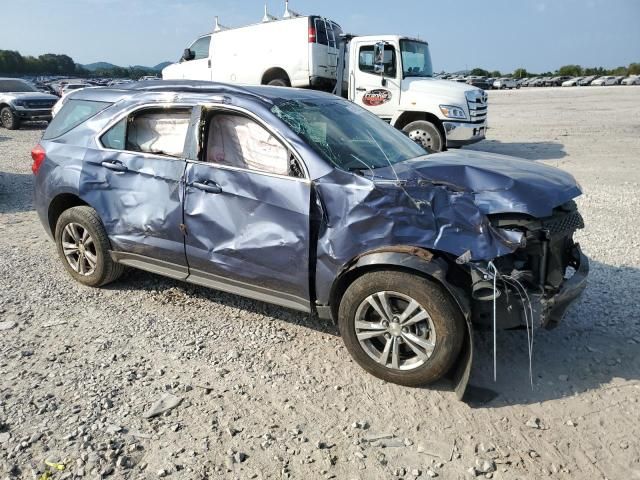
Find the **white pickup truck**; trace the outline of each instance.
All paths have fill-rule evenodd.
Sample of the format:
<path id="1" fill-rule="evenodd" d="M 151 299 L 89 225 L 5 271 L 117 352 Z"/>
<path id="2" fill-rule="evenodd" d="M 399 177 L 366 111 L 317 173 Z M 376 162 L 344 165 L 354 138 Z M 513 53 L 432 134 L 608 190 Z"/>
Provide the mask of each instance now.
<path id="1" fill-rule="evenodd" d="M 413 139 L 434 152 L 474 143 L 485 138 L 487 123 L 487 94 L 481 89 L 468 85 L 434 78 L 429 47 L 425 41 L 396 35 L 370 36 L 343 35 L 338 23 L 319 16 L 298 16 L 290 14 L 288 8 L 283 19 L 275 19 L 266 13 L 262 23 L 228 30 L 217 25 L 213 33 L 199 37 L 185 51 L 179 62 L 168 66 L 163 70 L 163 79 L 181 79 L 208 80 L 240 84 L 264 84 L 331 90 L 360 105 L 409 135 Z"/>

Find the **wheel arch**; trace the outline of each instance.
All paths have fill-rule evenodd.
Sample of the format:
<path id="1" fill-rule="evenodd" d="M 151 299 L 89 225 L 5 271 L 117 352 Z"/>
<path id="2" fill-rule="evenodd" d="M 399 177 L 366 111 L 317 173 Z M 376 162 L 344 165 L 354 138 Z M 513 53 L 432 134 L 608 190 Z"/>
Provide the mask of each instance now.
<path id="1" fill-rule="evenodd" d="M 291 86 L 291 78 L 285 69 L 278 67 L 271 67 L 263 73 L 261 81 L 261 85 L 266 85 L 271 81 L 278 78 L 284 78 Z"/>
<path id="2" fill-rule="evenodd" d="M 55 235 L 55 230 L 58 219 L 63 212 L 73 207 L 80 206 L 91 206 L 76 194 L 67 192 L 63 192 L 54 197 L 49 204 L 47 211 L 47 220 L 52 236 Z"/>
<path id="3" fill-rule="evenodd" d="M 398 117 L 393 124 L 394 127 L 401 130 L 407 125 L 415 121 L 421 120 L 425 120 L 430 122 L 437 126 L 446 141 L 446 137 L 443 125 L 442 124 L 442 120 L 438 118 L 435 114 L 429 112 L 417 111 L 403 111 Z"/>
<path id="4" fill-rule="evenodd" d="M 349 285 L 356 279 L 367 273 L 384 270 L 395 270 L 415 274 L 433 281 L 441 286 L 448 293 L 460 310 L 465 320 L 467 327 L 462 349 L 448 375 L 452 380 L 456 394 L 459 399 L 463 398 L 470 377 L 473 357 L 473 330 L 471 322 L 471 302 L 464 290 L 446 279 L 450 268 L 450 262 L 445 255 L 440 252 L 411 246 L 392 246 L 373 250 L 363 253 L 347 263 L 338 275 L 331 288 L 329 308 L 332 322 L 337 325 L 339 303 Z"/>

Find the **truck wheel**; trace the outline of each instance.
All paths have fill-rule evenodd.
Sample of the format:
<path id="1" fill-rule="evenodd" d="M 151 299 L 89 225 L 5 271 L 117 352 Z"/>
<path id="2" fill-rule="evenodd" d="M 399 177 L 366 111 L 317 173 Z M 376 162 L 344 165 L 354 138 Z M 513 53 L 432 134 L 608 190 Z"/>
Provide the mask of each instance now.
<path id="1" fill-rule="evenodd" d="M 68 209 L 61 214 L 57 222 L 55 232 L 55 241 L 59 255 L 65 268 L 74 279 L 85 285 L 95 287 L 101 286 L 116 280 L 123 272 L 125 267 L 113 261 L 109 254 L 111 248 L 107 234 L 96 211 L 89 206 L 79 206 Z"/>
<path id="2" fill-rule="evenodd" d="M 425 120 L 419 120 L 410 123 L 403 128 L 403 131 L 413 140 L 421 145 L 429 152 L 442 152 L 445 148 L 443 136 L 437 126 L 430 122 Z"/>
<path id="3" fill-rule="evenodd" d="M 285 79 L 281 78 L 277 78 L 270 81 L 269 81 L 267 85 L 273 86 L 290 87 L 290 86 L 289 82 Z"/>
<path id="4" fill-rule="evenodd" d="M 393 271 L 366 273 L 354 281 L 345 292 L 339 306 L 339 329 L 347 350 L 359 365 L 374 376 L 390 382 L 408 386 L 418 386 L 435 382 L 451 369 L 459 354 L 464 337 L 465 327 L 463 316 L 450 297 L 440 286 L 425 278 L 409 273 Z"/>
<path id="5" fill-rule="evenodd" d="M 18 117 L 13 112 L 10 107 L 4 107 L 0 112 L 0 121 L 4 127 L 10 130 L 14 130 L 18 129 L 20 125 L 20 121 Z"/>

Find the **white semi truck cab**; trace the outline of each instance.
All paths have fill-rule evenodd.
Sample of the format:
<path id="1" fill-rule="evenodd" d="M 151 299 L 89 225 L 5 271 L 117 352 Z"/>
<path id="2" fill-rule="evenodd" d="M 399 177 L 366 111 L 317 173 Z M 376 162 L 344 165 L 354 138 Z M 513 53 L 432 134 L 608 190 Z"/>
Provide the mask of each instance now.
<path id="1" fill-rule="evenodd" d="M 447 147 L 458 147 L 484 140 L 487 126 L 487 94 L 481 89 L 465 84 L 433 78 L 431 58 L 428 44 L 421 40 L 394 35 L 376 36 L 355 36 L 343 35 L 342 50 L 338 60 L 338 76 L 336 84 L 342 86 L 341 91 L 333 90 L 369 110 L 395 127 L 404 131 L 413 139 L 431 150 L 440 151 Z M 346 62 L 343 69 L 341 61 Z"/>
<path id="2" fill-rule="evenodd" d="M 366 36 L 344 35 L 338 23 L 320 16 L 303 16 L 289 12 L 288 5 L 283 19 L 276 19 L 266 13 L 262 23 L 229 29 L 216 25 L 214 32 L 197 38 L 185 51 L 180 61 L 163 69 L 163 79 L 213 80 L 228 83 L 253 85 L 260 84 L 329 90 L 360 105 L 401 130 L 430 150 L 440 151 L 477 142 L 485 138 L 487 123 L 487 95 L 483 90 L 469 85 L 433 78 L 430 50 L 426 41 L 396 35 Z"/>

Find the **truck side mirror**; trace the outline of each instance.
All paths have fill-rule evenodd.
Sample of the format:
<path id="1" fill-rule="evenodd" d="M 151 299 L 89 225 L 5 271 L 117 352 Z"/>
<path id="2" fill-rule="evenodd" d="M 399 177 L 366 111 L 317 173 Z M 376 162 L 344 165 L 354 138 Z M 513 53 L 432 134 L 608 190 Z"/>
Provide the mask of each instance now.
<path id="1" fill-rule="evenodd" d="M 374 73 L 384 75 L 384 46 L 385 46 L 384 42 L 377 42 L 374 46 Z"/>
<path id="2" fill-rule="evenodd" d="M 195 53 L 190 49 L 188 48 L 184 50 L 182 58 L 185 61 L 189 61 L 194 59 L 195 57 Z"/>

